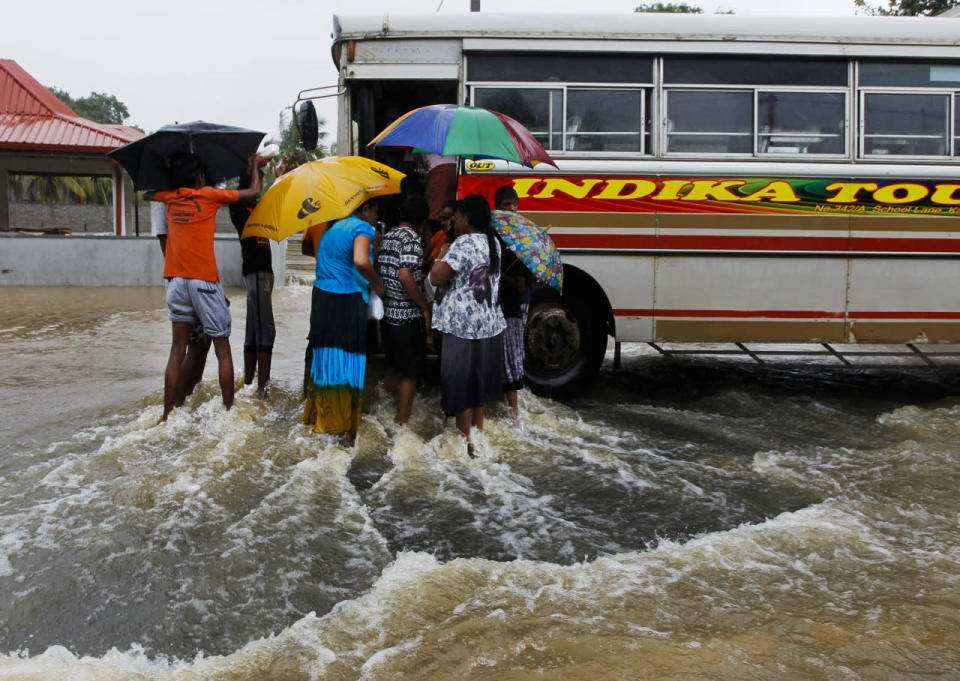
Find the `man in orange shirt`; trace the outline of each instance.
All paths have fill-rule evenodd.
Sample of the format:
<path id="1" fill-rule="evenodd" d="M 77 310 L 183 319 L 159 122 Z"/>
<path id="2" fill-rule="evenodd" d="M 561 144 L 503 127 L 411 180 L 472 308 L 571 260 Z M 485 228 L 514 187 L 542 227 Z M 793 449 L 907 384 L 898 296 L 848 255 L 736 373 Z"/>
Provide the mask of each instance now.
<path id="1" fill-rule="evenodd" d="M 168 230 L 164 277 L 167 281 L 167 301 L 172 328 L 171 350 L 165 373 L 164 390 L 164 410 L 159 422 L 165 421 L 185 386 L 185 377 L 180 377 L 180 367 L 185 355 L 190 328 L 197 323 L 212 340 L 218 363 L 219 380 L 224 406 L 228 409 L 233 405 L 234 385 L 234 372 L 229 341 L 231 318 L 226 298 L 220 283 L 214 252 L 215 214 L 221 206 L 259 196 L 261 189 L 259 174 L 256 170 L 258 158 L 255 153 L 249 160 L 249 170 L 253 179 L 250 187 L 242 190 L 220 190 L 206 185 L 202 164 L 196 156 L 189 154 L 175 154 L 170 157 L 170 168 L 177 190 L 146 193 L 144 198 L 166 204 Z"/>

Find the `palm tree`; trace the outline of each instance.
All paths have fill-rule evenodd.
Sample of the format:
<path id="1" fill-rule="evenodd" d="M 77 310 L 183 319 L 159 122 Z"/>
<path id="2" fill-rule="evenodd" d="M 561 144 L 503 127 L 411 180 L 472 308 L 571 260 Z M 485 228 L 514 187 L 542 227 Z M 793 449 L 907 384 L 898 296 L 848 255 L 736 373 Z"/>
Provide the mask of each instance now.
<path id="1" fill-rule="evenodd" d="M 43 174 L 39 175 L 10 175 L 10 182 L 14 200 L 42 204 L 57 203 L 100 205 L 108 205 L 112 199 L 112 184 L 109 177 L 67 176 Z"/>

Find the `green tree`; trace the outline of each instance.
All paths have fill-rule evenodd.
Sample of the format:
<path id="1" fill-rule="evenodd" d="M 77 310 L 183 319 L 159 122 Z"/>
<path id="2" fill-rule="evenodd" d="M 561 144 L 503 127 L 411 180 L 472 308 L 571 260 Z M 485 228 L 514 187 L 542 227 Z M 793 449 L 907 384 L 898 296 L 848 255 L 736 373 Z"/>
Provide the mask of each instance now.
<path id="1" fill-rule="evenodd" d="M 279 147 L 278 161 L 285 158 L 297 165 L 325 157 L 331 152 L 324 143 L 327 133 L 323 128 L 326 124 L 325 119 L 319 119 L 318 124 L 319 130 L 317 148 L 311 151 L 307 151 L 301 146 L 299 133 L 293 116 L 281 111 L 279 118 L 279 126 L 278 135 L 266 141 Z M 275 178 L 272 167 L 268 165 L 265 170 L 264 177 L 264 186 L 269 186 Z"/>
<path id="2" fill-rule="evenodd" d="M 895 16 L 933 16 L 960 5 L 960 0 L 888 0 L 887 7 L 873 5 L 864 0 L 854 0 L 854 4 L 866 13 L 872 15 Z"/>
<path id="3" fill-rule="evenodd" d="M 112 185 L 110 177 L 98 177 L 59 175 L 27 175 L 18 174 L 10 176 L 10 183 L 14 200 L 33 203 L 49 204 L 53 203 L 72 204 L 107 205 L 112 199 Z"/>
<path id="4" fill-rule="evenodd" d="M 55 87 L 48 87 L 50 91 L 80 116 L 100 123 L 113 124 L 123 124 L 130 116 L 127 106 L 115 96 L 93 91 L 86 97 L 75 98 L 65 91 Z"/>
<path id="5" fill-rule="evenodd" d="M 642 4 L 636 7 L 634 11 L 642 13 L 674 13 L 703 14 L 702 8 L 684 3 L 670 3 L 657 2 Z"/>

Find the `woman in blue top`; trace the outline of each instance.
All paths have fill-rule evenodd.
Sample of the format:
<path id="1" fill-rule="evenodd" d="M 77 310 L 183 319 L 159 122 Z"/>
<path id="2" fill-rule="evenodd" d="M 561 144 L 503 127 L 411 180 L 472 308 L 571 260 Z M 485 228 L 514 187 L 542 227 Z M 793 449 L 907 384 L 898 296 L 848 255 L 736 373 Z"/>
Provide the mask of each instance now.
<path id="1" fill-rule="evenodd" d="M 366 334 L 367 302 L 371 285 L 380 296 L 384 295 L 384 286 L 372 264 L 371 247 L 376 232 L 371 224 L 378 218 L 378 203 L 373 199 L 361 205 L 354 214 L 338 221 L 324 231 L 317 246 L 316 279 L 313 283 L 308 354 L 310 377 L 304 411 L 304 422 L 313 425 L 314 432 L 342 434 L 341 443 L 352 447 L 360 420 L 366 361 Z"/>

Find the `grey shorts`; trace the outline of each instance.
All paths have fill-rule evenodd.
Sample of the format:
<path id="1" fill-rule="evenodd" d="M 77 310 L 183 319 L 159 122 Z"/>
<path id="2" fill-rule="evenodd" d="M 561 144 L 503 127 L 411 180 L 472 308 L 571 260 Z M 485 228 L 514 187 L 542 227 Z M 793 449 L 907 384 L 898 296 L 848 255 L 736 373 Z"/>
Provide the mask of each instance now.
<path id="1" fill-rule="evenodd" d="M 204 333 L 212 338 L 228 338 L 231 331 L 231 317 L 227 300 L 220 283 L 201 280 L 173 277 L 166 282 L 166 298 L 169 310 L 169 319 L 173 322 L 182 322 L 201 325 Z"/>
<path id="2" fill-rule="evenodd" d="M 247 291 L 247 311 L 244 349 L 264 353 L 271 353 L 274 343 L 276 334 L 271 297 L 274 281 L 274 274 L 265 272 L 245 274 L 244 279 Z"/>

